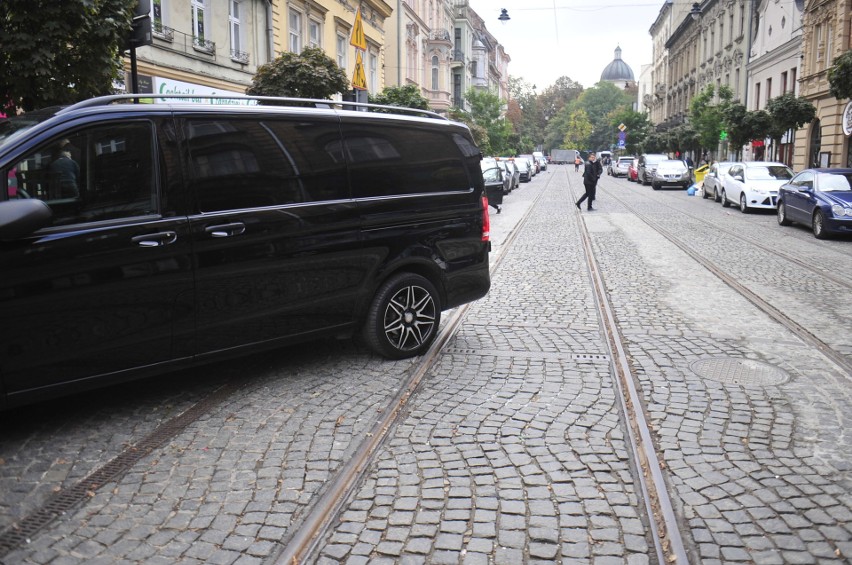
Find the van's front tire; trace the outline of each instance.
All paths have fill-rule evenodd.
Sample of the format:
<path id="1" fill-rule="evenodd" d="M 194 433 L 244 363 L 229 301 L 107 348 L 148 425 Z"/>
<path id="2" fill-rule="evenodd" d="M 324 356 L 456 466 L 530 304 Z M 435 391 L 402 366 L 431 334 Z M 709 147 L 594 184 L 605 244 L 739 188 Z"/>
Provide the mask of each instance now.
<path id="1" fill-rule="evenodd" d="M 367 313 L 362 335 L 367 346 L 375 352 L 389 359 L 400 359 L 421 355 L 427 351 L 436 337 L 439 328 L 441 312 L 440 296 L 434 286 L 425 278 L 419 275 L 410 273 L 401 273 L 390 278 L 379 288 Z"/>

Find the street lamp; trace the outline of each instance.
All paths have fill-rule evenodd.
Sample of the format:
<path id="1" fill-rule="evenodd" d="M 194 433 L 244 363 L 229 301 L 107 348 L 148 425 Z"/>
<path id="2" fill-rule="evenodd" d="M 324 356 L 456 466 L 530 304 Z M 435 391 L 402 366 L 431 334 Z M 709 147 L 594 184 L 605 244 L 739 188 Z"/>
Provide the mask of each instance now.
<path id="1" fill-rule="evenodd" d="M 501 9 L 501 13 L 498 19 L 501 23 L 505 24 L 510 18 L 506 9 Z"/>
<path id="2" fill-rule="evenodd" d="M 700 17 L 701 13 L 701 8 L 698 2 L 694 2 L 696 3 L 693 3 L 692 7 L 689 13 L 691 15 L 692 19 L 697 21 Z"/>

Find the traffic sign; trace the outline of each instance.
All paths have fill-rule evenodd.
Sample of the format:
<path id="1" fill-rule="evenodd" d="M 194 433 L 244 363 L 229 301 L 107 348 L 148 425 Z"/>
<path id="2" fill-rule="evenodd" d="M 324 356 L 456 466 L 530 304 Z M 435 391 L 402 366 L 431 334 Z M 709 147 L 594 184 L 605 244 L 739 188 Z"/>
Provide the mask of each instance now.
<path id="1" fill-rule="evenodd" d="M 624 132 L 627 128 L 625 124 L 621 123 L 620 124 L 618 127 L 618 129 L 622 132 Z"/>
<path id="2" fill-rule="evenodd" d="M 353 88 L 361 90 L 366 90 L 367 86 L 365 73 L 363 65 L 362 53 L 359 49 L 356 53 L 356 61 L 352 81 Z"/>
<path id="3" fill-rule="evenodd" d="M 350 39 L 350 44 L 360 50 L 366 50 L 367 47 L 360 8 L 357 9 L 355 22 Z"/>

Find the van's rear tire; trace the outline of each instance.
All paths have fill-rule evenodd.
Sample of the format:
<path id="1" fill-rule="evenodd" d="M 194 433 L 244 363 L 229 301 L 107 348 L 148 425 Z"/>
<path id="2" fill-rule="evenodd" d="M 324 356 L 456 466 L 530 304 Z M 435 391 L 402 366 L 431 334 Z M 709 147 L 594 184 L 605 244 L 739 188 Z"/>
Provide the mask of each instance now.
<path id="1" fill-rule="evenodd" d="M 390 278 L 378 289 L 368 310 L 362 333 L 366 345 L 375 352 L 389 359 L 401 359 L 421 355 L 427 351 L 437 335 L 440 323 L 441 309 L 440 296 L 432 283 L 422 276 L 411 273 L 400 273 Z"/>

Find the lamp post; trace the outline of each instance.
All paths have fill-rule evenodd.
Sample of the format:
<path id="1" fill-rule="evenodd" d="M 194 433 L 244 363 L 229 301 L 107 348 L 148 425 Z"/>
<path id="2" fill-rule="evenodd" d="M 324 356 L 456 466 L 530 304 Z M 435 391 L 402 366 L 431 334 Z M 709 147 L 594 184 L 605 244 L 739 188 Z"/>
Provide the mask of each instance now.
<path id="1" fill-rule="evenodd" d="M 693 3 L 692 7 L 689 13 L 693 20 L 696 21 L 700 18 L 701 14 L 701 8 L 698 2 L 694 2 L 696 3 Z"/>
<path id="2" fill-rule="evenodd" d="M 498 18 L 499 21 L 503 24 L 504 24 L 511 19 L 510 18 L 506 9 L 501 9 L 501 12 L 499 17 Z"/>

